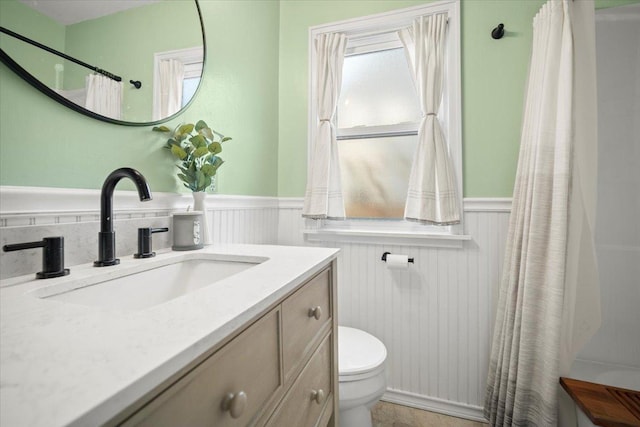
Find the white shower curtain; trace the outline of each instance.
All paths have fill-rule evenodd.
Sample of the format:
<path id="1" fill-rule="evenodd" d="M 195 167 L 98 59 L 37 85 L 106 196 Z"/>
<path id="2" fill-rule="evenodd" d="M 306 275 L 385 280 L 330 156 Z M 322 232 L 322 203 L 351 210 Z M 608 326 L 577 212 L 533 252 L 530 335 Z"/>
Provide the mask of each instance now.
<path id="1" fill-rule="evenodd" d="M 121 119 L 122 111 L 122 95 L 123 87 L 122 83 L 100 74 L 91 74 L 86 77 L 86 98 L 85 107 L 89 110 L 106 117 L 114 119 Z"/>
<path id="2" fill-rule="evenodd" d="M 418 143 L 410 174 L 404 217 L 409 220 L 441 225 L 460 223 L 460 211 L 453 166 L 437 115 L 442 96 L 444 66 L 445 40 L 447 21 L 447 14 L 437 14 L 415 18 L 412 27 L 398 31 L 398 35 L 404 46 L 419 99 L 423 116 L 420 125 L 418 135 Z"/>
<path id="3" fill-rule="evenodd" d="M 340 171 L 336 133 L 332 121 L 335 114 L 341 87 L 343 63 L 347 40 L 345 33 L 321 34 L 316 40 L 317 62 L 316 82 L 317 106 L 317 130 L 313 146 L 313 152 L 310 163 L 302 217 L 317 219 L 331 218 L 340 219 L 345 217 L 345 211 L 340 180 Z"/>
<path id="4" fill-rule="evenodd" d="M 533 22 L 533 46 L 524 114 L 520 153 L 493 339 L 484 411 L 491 425 L 530 425 L 553 426 L 558 424 L 558 376 L 567 373 L 577 351 L 595 331 L 599 324 L 598 286 L 593 243 L 596 185 L 595 181 L 597 144 L 596 136 L 594 0 L 551 0 L 540 9 Z"/>
<path id="5" fill-rule="evenodd" d="M 160 95 L 158 116 L 154 118 L 158 120 L 169 117 L 179 111 L 182 107 L 182 93 L 184 77 L 184 65 L 181 61 L 170 59 L 160 61 L 158 72 L 160 82 L 159 97 Z"/>

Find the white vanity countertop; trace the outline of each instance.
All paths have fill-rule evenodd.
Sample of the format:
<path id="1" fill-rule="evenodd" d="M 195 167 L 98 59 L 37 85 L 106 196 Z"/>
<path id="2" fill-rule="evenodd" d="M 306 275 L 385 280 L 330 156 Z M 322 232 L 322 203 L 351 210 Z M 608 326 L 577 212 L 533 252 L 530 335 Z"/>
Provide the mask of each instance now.
<path id="1" fill-rule="evenodd" d="M 182 252 L 160 251 L 155 258 L 140 260 L 121 255 L 121 265 L 96 269 L 90 264 L 71 267 L 71 275 L 55 279 L 33 280 L 34 275 L 0 281 L 0 426 L 76 426 L 99 425 L 107 421 L 175 373 L 267 309 L 272 304 L 319 271 L 337 256 L 338 249 L 255 245 L 213 245 L 197 251 Z M 118 310 L 80 305 L 36 297 L 47 287 L 92 280 L 97 275 L 105 275 L 104 279 L 147 269 L 150 263 L 165 263 L 199 254 L 268 258 L 264 262 L 218 282 L 159 305 L 140 310 Z"/>

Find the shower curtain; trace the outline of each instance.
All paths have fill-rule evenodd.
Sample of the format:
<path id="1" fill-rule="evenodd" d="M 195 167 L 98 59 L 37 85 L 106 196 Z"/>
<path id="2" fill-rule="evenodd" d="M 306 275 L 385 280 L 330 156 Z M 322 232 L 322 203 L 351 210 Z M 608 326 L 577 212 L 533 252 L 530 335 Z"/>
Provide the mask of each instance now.
<path id="1" fill-rule="evenodd" d="M 100 74 L 91 74 L 86 77 L 86 96 L 85 107 L 89 110 L 106 117 L 119 120 L 122 115 L 122 96 L 123 88 L 122 83 Z"/>
<path id="2" fill-rule="evenodd" d="M 576 353 L 595 331 L 600 323 L 597 276 L 593 240 L 597 160 L 594 0 L 550 0 L 540 10 L 533 20 L 533 44 L 521 139 L 521 144 L 491 354 L 484 411 L 491 425 L 554 426 L 558 424 L 558 376 L 567 374 Z"/>

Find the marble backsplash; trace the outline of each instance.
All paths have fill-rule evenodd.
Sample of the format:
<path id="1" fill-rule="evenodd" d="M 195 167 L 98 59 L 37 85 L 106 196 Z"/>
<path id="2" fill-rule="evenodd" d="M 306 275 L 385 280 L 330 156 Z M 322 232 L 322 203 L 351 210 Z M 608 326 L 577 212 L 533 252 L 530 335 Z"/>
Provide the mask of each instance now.
<path id="1" fill-rule="evenodd" d="M 100 221 L 90 221 L 88 222 L 79 222 L 8 227 L 0 227 L 0 245 L 38 241 L 46 237 L 63 236 L 65 245 L 65 267 L 92 262 L 98 258 L 98 234 L 100 227 Z M 118 258 L 132 257 L 137 251 L 137 229 L 145 227 L 169 227 L 169 232 L 153 234 L 153 250 L 157 250 L 170 247 L 172 243 L 171 216 L 163 216 L 114 220 L 114 228 L 116 235 L 116 254 Z M 27 274 L 34 274 L 42 269 L 42 248 L 10 252 L 0 252 L 0 280 Z"/>

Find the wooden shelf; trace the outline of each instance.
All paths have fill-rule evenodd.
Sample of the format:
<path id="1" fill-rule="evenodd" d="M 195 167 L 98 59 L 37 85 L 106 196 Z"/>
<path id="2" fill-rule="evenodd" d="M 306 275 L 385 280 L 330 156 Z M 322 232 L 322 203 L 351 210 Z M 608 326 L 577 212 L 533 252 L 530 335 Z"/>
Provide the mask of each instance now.
<path id="1" fill-rule="evenodd" d="M 640 427 L 640 391 L 630 390 L 563 377 L 559 380 L 562 386 L 594 424 L 605 427 Z"/>

